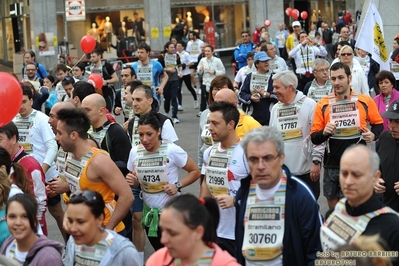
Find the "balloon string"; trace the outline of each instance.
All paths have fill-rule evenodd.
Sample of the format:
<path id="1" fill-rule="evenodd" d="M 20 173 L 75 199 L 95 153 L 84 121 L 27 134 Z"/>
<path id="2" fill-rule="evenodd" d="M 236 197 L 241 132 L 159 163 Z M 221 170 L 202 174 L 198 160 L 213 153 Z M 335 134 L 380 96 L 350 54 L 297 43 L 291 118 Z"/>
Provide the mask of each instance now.
<path id="1" fill-rule="evenodd" d="M 81 58 L 73 65 L 71 70 L 68 72 L 72 72 L 72 70 L 80 61 L 81 63 L 81 61 L 86 55 L 87 54 L 83 54 Z"/>

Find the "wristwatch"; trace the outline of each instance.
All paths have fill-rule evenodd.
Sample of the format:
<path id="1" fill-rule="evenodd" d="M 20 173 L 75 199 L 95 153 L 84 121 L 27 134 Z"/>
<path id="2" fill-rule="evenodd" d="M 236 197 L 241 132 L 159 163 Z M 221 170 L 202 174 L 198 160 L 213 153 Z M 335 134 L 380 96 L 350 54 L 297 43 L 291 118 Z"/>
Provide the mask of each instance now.
<path id="1" fill-rule="evenodd" d="M 319 160 L 313 160 L 313 164 L 318 165 L 321 163 Z"/>
<path id="2" fill-rule="evenodd" d="M 181 192 L 182 186 L 180 182 L 179 181 L 174 184 L 177 186 L 178 192 Z"/>

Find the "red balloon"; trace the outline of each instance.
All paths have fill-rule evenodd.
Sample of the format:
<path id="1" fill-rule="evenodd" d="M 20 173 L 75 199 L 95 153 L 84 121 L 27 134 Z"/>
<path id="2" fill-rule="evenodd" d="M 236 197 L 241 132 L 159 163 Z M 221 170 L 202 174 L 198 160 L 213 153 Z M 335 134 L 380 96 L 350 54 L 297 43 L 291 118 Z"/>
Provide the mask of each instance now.
<path id="1" fill-rule="evenodd" d="M 297 9 L 293 9 L 290 14 L 290 16 L 296 20 L 298 19 L 299 15 L 299 11 Z"/>
<path id="2" fill-rule="evenodd" d="M 92 52 L 95 48 L 97 43 L 94 37 L 90 35 L 87 35 L 83 36 L 80 42 L 80 44 L 82 51 L 86 54 L 88 54 Z"/>
<path id="3" fill-rule="evenodd" d="M 101 89 L 103 86 L 103 80 L 101 76 L 102 75 L 96 74 L 98 73 L 95 73 L 91 74 L 88 78 L 88 83 L 92 84 L 96 89 Z"/>
<path id="4" fill-rule="evenodd" d="M 309 14 L 305 11 L 302 11 L 301 14 L 301 18 L 305 20 L 307 19 L 308 15 Z"/>
<path id="5" fill-rule="evenodd" d="M 264 26 L 267 28 L 271 26 L 271 21 L 267 19 L 264 21 Z"/>
<path id="6" fill-rule="evenodd" d="M 292 10 L 293 9 L 289 7 L 287 8 L 286 8 L 285 12 L 287 16 L 290 16 Z"/>
<path id="7" fill-rule="evenodd" d="M 0 111 L 0 127 L 4 126 L 10 122 L 11 122 L 13 118 L 17 115 L 20 109 L 22 102 L 22 90 L 21 86 L 16 78 L 10 74 L 5 72 L 0 72 L 0 78 L 1 82 L 0 89 L 0 104 L 1 108 Z"/>

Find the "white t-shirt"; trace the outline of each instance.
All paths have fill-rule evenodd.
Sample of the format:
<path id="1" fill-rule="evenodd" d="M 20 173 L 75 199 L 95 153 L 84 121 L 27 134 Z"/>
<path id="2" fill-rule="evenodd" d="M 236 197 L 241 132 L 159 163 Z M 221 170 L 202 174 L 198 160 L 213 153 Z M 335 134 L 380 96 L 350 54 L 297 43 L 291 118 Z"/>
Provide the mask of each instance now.
<path id="1" fill-rule="evenodd" d="M 240 186 L 240 180 L 246 178 L 249 174 L 249 169 L 242 146 L 239 143 L 234 149 L 230 162 L 229 166 L 229 170 L 234 176 L 234 180 L 229 181 L 229 196 L 235 196 Z M 220 219 L 219 224 L 217 230 L 217 236 L 223 238 L 234 240 L 235 238 L 235 232 L 236 212 L 235 207 L 224 209 L 219 207 L 220 215 Z M 204 165 L 208 163 L 208 157 L 213 146 L 210 146 L 204 153 L 204 163 L 201 170 L 201 173 L 206 173 L 205 167 Z M 220 143 L 218 143 L 218 151 L 223 152 L 226 150 L 221 149 Z"/>
<path id="2" fill-rule="evenodd" d="M 182 64 L 186 64 L 186 65 L 190 63 L 191 62 L 191 58 L 189 53 L 183 50 L 182 53 L 178 53 L 180 57 L 180 60 Z M 188 75 L 191 73 L 191 72 L 188 66 L 185 68 L 184 68 L 182 72 L 183 76 Z"/>
<path id="3" fill-rule="evenodd" d="M 170 120 L 168 119 L 166 119 L 162 126 L 161 135 L 162 139 L 168 141 L 168 143 L 172 143 L 178 141 L 179 139 L 173 126 Z"/>
<path id="4" fill-rule="evenodd" d="M 48 123 L 49 117 L 43 113 L 39 111 L 33 110 L 30 116 L 34 115 L 32 128 L 29 130 L 30 140 L 30 144 L 32 144 L 32 152 L 30 153 L 39 163 L 41 165 L 45 163 L 51 166 L 46 173 L 46 181 L 52 181 L 54 176 L 55 177 L 59 176 L 54 163 L 58 150 L 58 148 L 53 131 Z M 17 117 L 12 120 L 14 121 L 18 121 Z"/>
<path id="5" fill-rule="evenodd" d="M 167 172 L 168 178 L 170 184 L 174 184 L 179 181 L 178 172 L 179 168 L 183 168 L 187 163 L 188 158 L 188 154 L 179 146 L 172 143 L 168 143 L 167 151 L 167 155 L 168 161 L 166 165 Z M 153 208 L 157 208 L 162 209 L 166 202 L 172 197 L 179 195 L 179 193 L 175 194 L 174 196 L 170 196 L 165 193 L 151 194 L 143 192 L 143 200 L 148 207 Z M 128 170 L 135 173 L 135 166 L 137 155 L 137 145 L 131 149 L 127 165 Z"/>

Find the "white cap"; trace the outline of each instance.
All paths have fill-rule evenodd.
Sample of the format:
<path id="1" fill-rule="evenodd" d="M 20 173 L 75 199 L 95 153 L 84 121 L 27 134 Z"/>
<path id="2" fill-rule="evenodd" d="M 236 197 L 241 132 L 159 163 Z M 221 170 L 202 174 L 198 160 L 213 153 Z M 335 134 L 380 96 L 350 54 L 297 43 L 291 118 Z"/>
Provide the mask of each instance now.
<path id="1" fill-rule="evenodd" d="M 297 26 L 301 26 L 300 22 L 299 21 L 295 21 L 292 23 L 292 27 Z"/>

